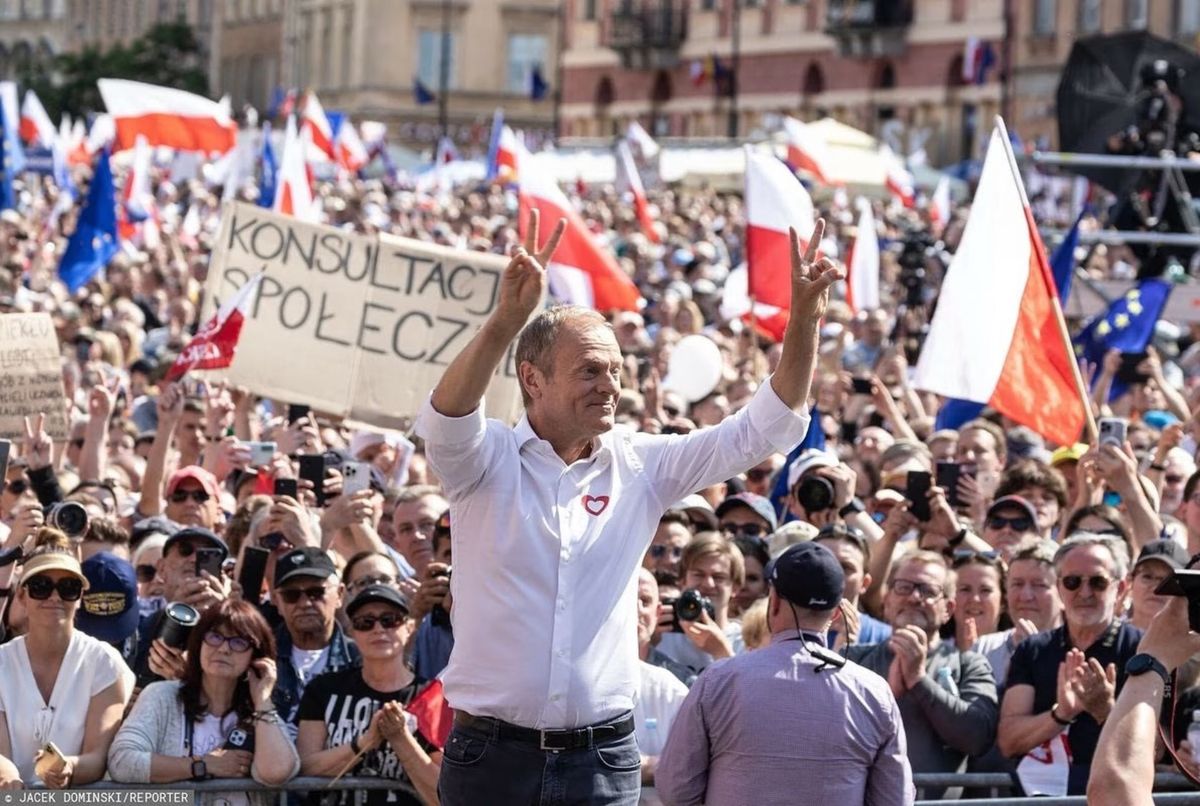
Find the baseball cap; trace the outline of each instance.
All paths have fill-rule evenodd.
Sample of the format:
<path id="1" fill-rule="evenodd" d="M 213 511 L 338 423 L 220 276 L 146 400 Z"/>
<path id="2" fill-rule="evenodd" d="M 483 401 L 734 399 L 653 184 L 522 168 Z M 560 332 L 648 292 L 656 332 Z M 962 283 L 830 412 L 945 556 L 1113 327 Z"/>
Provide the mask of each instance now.
<path id="1" fill-rule="evenodd" d="M 1036 511 L 1030 502 L 1026 499 L 1020 496 L 1014 495 L 1008 495 L 1000 498 L 993 502 L 989 507 L 986 514 L 988 517 L 1001 510 L 1007 508 L 1018 508 L 1024 511 L 1028 515 L 1030 519 L 1036 522 Z"/>
<path id="2" fill-rule="evenodd" d="M 838 458 L 833 454 L 817 449 L 809 449 L 802 452 L 790 466 L 788 470 L 788 490 L 793 489 L 804 474 L 811 470 L 822 467 L 836 467 L 839 463 Z"/>
<path id="3" fill-rule="evenodd" d="M 1051 455 L 1049 464 L 1053 467 L 1068 461 L 1078 461 L 1086 452 L 1089 446 L 1084 443 L 1073 443 L 1075 444 L 1061 446 L 1053 451 Z"/>
<path id="4" fill-rule="evenodd" d="M 82 564 L 82 571 L 88 582 L 87 591 L 82 595 L 80 606 L 76 614 L 75 625 L 83 633 L 110 644 L 121 644 L 137 629 L 140 616 L 137 597 L 137 581 L 134 567 L 127 561 L 109 552 L 98 552 Z"/>
<path id="5" fill-rule="evenodd" d="M 1187 567 L 1190 558 L 1186 550 L 1176 541 L 1170 538 L 1152 540 L 1142 548 L 1134 565 L 1134 570 L 1148 560 L 1158 560 L 1165 563 L 1174 570 L 1181 570 Z"/>
<path id="6" fill-rule="evenodd" d="M 228 558 L 228 548 L 224 541 L 212 531 L 203 527 L 194 526 L 180 529 L 168 538 L 163 546 L 163 554 L 166 555 L 173 546 L 183 541 L 199 541 L 208 547 L 220 549 L 224 552 L 224 556 Z"/>
<path id="7" fill-rule="evenodd" d="M 219 498 L 219 488 L 217 480 L 213 474 L 201 467 L 194 465 L 190 465 L 176 471 L 169 479 L 165 493 L 170 496 L 183 481 L 190 479 L 199 482 L 204 490 L 213 498 Z"/>
<path id="8" fill-rule="evenodd" d="M 768 522 L 769 531 L 774 531 L 777 527 L 777 520 L 775 511 L 769 500 L 762 496 L 747 492 L 742 492 L 728 497 L 717 507 L 715 513 L 718 519 L 731 510 L 738 507 L 746 507 Z"/>
<path id="9" fill-rule="evenodd" d="M 769 563 L 765 571 L 766 579 L 782 598 L 800 607 L 816 610 L 831 610 L 840 603 L 844 590 L 844 573 L 834 553 L 822 544 L 810 541 L 793 545 Z"/>
<path id="10" fill-rule="evenodd" d="M 326 552 L 317 547 L 307 546 L 292 550 L 277 560 L 275 576 L 275 587 L 278 588 L 291 579 L 304 576 L 325 579 L 337 575 L 337 570 L 332 560 Z"/>
<path id="11" fill-rule="evenodd" d="M 703 522 L 705 529 L 714 530 L 718 527 L 717 519 L 709 502 L 696 492 L 687 496 L 669 508 L 669 511 L 683 512 L 693 523 Z"/>
<path id="12" fill-rule="evenodd" d="M 133 525 L 130 536 L 132 545 L 137 546 L 144 540 L 155 534 L 163 535 L 168 538 L 176 534 L 181 528 L 179 524 L 163 516 L 153 516 L 139 520 Z"/>
<path id="13" fill-rule="evenodd" d="M 346 614 L 352 617 L 357 610 L 370 603 L 383 603 L 395 606 L 403 610 L 407 616 L 410 611 L 409 605 L 405 596 L 398 590 L 388 585 L 376 584 L 368 586 L 358 593 L 346 606 Z"/>

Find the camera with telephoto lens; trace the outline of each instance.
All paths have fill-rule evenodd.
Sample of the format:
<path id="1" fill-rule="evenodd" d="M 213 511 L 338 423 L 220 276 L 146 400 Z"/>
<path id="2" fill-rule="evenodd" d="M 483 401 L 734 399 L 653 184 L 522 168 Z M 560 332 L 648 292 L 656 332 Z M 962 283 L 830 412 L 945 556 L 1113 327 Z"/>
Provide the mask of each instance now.
<path id="1" fill-rule="evenodd" d="M 196 609 L 182 602 L 169 603 L 164 609 L 162 621 L 157 638 L 170 648 L 183 650 L 186 646 L 192 630 L 199 621 L 199 614 Z"/>
<path id="2" fill-rule="evenodd" d="M 62 532 L 70 538 L 77 540 L 82 540 L 88 529 L 90 520 L 86 508 L 80 503 L 73 501 L 59 501 L 48 507 L 45 511 L 45 519 L 47 525 Z"/>
<path id="3" fill-rule="evenodd" d="M 676 622 L 681 621 L 700 621 L 703 613 L 707 613 L 710 619 L 715 619 L 715 608 L 710 598 L 703 596 L 697 589 L 685 589 L 673 604 Z"/>
<path id="4" fill-rule="evenodd" d="M 810 513 L 828 510 L 833 506 L 835 494 L 833 484 L 827 479 L 821 476 L 813 475 L 807 475 L 798 482 L 794 493 L 798 502 L 806 512 Z"/>

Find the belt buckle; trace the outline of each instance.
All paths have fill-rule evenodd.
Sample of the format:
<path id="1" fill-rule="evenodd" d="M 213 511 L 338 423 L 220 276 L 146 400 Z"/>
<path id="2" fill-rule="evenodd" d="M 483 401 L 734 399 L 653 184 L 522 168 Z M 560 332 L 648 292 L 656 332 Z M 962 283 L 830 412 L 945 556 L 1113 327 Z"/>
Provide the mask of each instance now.
<path id="1" fill-rule="evenodd" d="M 549 746 L 547 742 L 549 737 L 558 732 L 556 731 L 541 730 L 539 733 L 539 749 L 543 751 L 556 752 L 560 752 L 566 748 Z"/>

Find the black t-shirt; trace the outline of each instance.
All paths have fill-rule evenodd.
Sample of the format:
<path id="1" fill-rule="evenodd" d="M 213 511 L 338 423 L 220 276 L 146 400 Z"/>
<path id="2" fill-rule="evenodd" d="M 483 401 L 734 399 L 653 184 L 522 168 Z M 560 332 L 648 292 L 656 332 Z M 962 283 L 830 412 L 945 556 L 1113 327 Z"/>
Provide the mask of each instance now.
<path id="1" fill-rule="evenodd" d="M 1039 714 L 1049 710 L 1057 700 L 1057 680 L 1059 667 L 1071 647 L 1065 625 L 1048 632 L 1039 633 L 1028 638 L 1017 647 L 1010 662 L 1006 686 L 1009 690 L 1018 685 L 1031 685 L 1034 690 L 1033 714 Z M 1118 695 L 1126 679 L 1125 664 L 1135 653 L 1143 632 L 1129 623 L 1115 620 L 1105 634 L 1085 650 L 1085 658 L 1094 658 L 1104 667 L 1111 663 L 1115 665 L 1117 673 L 1116 690 Z M 1084 794 L 1091 763 L 1102 727 L 1085 711 L 1066 731 L 1072 758 L 1068 781 L 1068 795 Z"/>
<path id="2" fill-rule="evenodd" d="M 424 688 L 425 681 L 418 679 L 398 691 L 380 692 L 370 687 L 363 679 L 361 666 L 318 675 L 306 687 L 299 705 L 298 718 L 300 722 L 311 720 L 324 722 L 327 730 L 327 748 L 342 745 L 365 734 L 375 713 L 385 702 L 397 701 L 406 707 L 418 692 Z M 385 741 L 379 748 L 367 752 L 348 775 L 355 777 L 383 777 L 397 780 L 405 786 L 395 790 L 370 790 L 365 801 L 371 806 L 382 804 L 397 804 L 421 806 L 410 779 L 390 745 Z M 320 796 L 321 804 L 350 804 L 353 792 L 343 791 Z M 428 753 L 436 749 L 418 735 L 417 740 Z"/>

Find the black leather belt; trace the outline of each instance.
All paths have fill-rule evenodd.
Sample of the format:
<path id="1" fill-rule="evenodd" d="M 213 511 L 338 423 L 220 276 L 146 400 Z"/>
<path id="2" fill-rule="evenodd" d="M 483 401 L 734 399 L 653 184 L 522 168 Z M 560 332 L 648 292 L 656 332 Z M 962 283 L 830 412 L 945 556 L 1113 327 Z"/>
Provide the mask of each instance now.
<path id="1" fill-rule="evenodd" d="M 489 717 L 477 717 L 462 711 L 455 711 L 454 726 L 494 733 L 500 738 L 518 741 L 534 745 L 545 751 L 562 751 L 592 748 L 599 743 L 624 737 L 634 732 L 635 722 L 632 714 L 613 722 L 576 729 L 554 730 L 539 730 L 522 727 Z"/>

